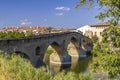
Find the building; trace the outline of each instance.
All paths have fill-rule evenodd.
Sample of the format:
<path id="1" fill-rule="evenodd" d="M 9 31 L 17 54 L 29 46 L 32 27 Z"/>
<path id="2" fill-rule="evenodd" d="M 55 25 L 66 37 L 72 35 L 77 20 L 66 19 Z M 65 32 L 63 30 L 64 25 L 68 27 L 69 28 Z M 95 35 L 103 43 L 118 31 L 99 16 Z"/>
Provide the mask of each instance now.
<path id="1" fill-rule="evenodd" d="M 86 25 L 84 26 L 83 26 L 77 29 L 78 33 L 80 31 L 82 31 L 82 33 L 84 36 L 87 31 L 91 31 L 92 30 L 91 27 L 92 26 Z"/>
<path id="2" fill-rule="evenodd" d="M 0 32 L 8 32 L 9 31 L 14 32 L 12 31 L 22 32 L 26 33 L 28 31 L 32 31 L 35 35 L 42 34 L 46 34 L 50 32 L 49 30 L 51 30 L 49 28 L 51 27 L 43 26 L 26 26 L 28 27 L 24 26 L 8 26 L 10 27 L 0 28 Z"/>
<path id="3" fill-rule="evenodd" d="M 73 32 L 77 30 L 75 29 L 63 28 L 51 28 L 51 33 L 55 33 L 66 32 Z"/>
<path id="4" fill-rule="evenodd" d="M 101 33 L 102 35 L 103 30 L 110 26 L 111 25 L 107 22 L 101 22 L 103 23 L 99 23 L 90 25 L 86 25 L 77 29 L 77 31 L 82 31 L 83 33 L 83 35 L 85 35 L 91 38 L 92 38 L 93 35 L 95 35 L 100 39 L 102 39 Z"/>
<path id="5" fill-rule="evenodd" d="M 98 35 L 96 36 L 100 39 L 102 39 L 102 36 L 101 35 L 104 29 L 108 28 L 110 25 L 108 22 L 103 22 L 105 23 L 99 23 L 91 25 L 89 26 L 91 26 L 93 35 Z"/>

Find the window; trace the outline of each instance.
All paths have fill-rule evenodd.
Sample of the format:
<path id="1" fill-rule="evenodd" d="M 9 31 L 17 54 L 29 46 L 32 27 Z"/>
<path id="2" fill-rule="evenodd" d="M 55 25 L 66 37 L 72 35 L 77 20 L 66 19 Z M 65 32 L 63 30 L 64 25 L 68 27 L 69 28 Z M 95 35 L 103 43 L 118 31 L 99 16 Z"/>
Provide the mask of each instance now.
<path id="1" fill-rule="evenodd" d="M 40 55 L 40 47 L 36 47 L 36 55 Z"/>
<path id="2" fill-rule="evenodd" d="M 98 32 L 95 32 L 95 36 L 97 33 Z"/>
<path id="3" fill-rule="evenodd" d="M 103 32 L 100 32 L 100 36 L 102 33 Z"/>

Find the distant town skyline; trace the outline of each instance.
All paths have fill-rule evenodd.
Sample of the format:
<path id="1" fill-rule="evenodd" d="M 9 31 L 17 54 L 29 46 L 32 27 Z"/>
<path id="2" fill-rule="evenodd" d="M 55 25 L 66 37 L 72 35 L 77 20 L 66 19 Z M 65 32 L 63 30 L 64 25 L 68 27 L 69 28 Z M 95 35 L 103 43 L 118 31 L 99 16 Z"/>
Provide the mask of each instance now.
<path id="1" fill-rule="evenodd" d="M 78 0 L 44 0 L 0 0 L 0 27 L 13 26 L 37 26 L 35 25 L 45 26 L 69 28 L 77 28 L 81 26 L 89 24 L 93 24 L 101 22 L 100 20 L 94 18 L 100 12 L 102 11 L 96 3 L 92 6 L 94 7 L 90 9 L 88 9 L 88 6 L 83 6 L 77 9 L 75 9 L 75 5 L 80 1 Z"/>

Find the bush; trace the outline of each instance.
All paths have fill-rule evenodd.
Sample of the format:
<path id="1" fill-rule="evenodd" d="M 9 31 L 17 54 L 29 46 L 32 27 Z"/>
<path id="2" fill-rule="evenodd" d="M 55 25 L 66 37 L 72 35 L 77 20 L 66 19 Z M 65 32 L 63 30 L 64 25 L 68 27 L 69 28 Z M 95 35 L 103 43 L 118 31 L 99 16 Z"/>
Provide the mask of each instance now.
<path id="1" fill-rule="evenodd" d="M 93 62 L 91 65 L 91 70 L 92 68 L 93 72 L 99 72 L 104 71 L 102 72 L 107 72 L 110 78 L 114 78 L 116 75 L 120 75 L 120 39 L 119 41 L 120 37 L 120 27 L 118 26 L 114 26 L 116 27 L 110 27 L 105 30 L 102 35 L 102 37 L 103 37 L 101 42 L 97 42 L 93 48 L 92 53 L 94 57 Z"/>
<path id="2" fill-rule="evenodd" d="M 44 61 L 48 66 L 49 64 L 49 62 L 50 58 L 49 58 L 52 53 L 53 53 L 53 49 L 49 47 L 46 52 L 43 60 L 44 60 Z"/>
<path id="3" fill-rule="evenodd" d="M 93 37 L 92 35 L 92 39 L 91 37 L 93 43 L 99 42 L 98 41 L 99 39 L 98 38 L 95 34 Z"/>
<path id="4" fill-rule="evenodd" d="M 0 52 L 0 80 L 69 80 L 67 79 L 72 80 L 91 80 L 91 75 L 89 75 L 85 73 L 86 74 L 81 74 L 77 73 L 77 75 L 75 72 L 65 71 L 60 72 L 56 74 L 55 73 L 53 77 L 49 71 L 45 71 L 47 70 L 43 67 L 39 68 L 34 68 L 31 64 L 29 60 L 22 58 L 18 55 L 13 53 L 13 54 L 10 55 Z"/>
<path id="5" fill-rule="evenodd" d="M 43 67 L 42 68 L 38 68 L 38 69 L 33 67 L 30 62 L 31 61 L 25 60 L 27 59 L 22 58 L 19 56 L 14 54 L 10 55 L 2 55 L 4 54 L 0 55 L 0 80 L 49 80 L 50 76 L 50 73 L 45 71 L 47 70 Z"/>

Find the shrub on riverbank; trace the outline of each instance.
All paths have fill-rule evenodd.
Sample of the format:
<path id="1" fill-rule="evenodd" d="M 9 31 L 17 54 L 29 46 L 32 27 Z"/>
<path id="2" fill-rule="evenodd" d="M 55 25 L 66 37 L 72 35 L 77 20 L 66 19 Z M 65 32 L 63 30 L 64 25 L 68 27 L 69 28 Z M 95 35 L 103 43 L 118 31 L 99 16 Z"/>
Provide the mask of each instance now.
<path id="1" fill-rule="evenodd" d="M 84 80 L 88 79 L 86 80 L 91 80 L 91 75 L 85 74 L 81 74 L 69 71 L 68 72 L 64 71 L 58 73 L 53 75 L 48 71 L 44 68 L 46 67 L 37 68 L 37 69 L 32 66 L 29 60 L 22 58 L 18 55 L 13 53 L 14 54 L 10 55 L 0 52 L 0 80 L 69 80 L 67 79 L 74 80 Z"/>
<path id="2" fill-rule="evenodd" d="M 20 56 L 15 54 L 9 55 L 8 54 L 6 55 L 1 54 L 0 57 L 0 80 L 48 80 L 50 77 L 50 73 L 48 72 L 46 72 L 45 68 L 41 68 L 37 69 L 32 66 L 30 62 L 30 61 L 20 57 Z"/>

